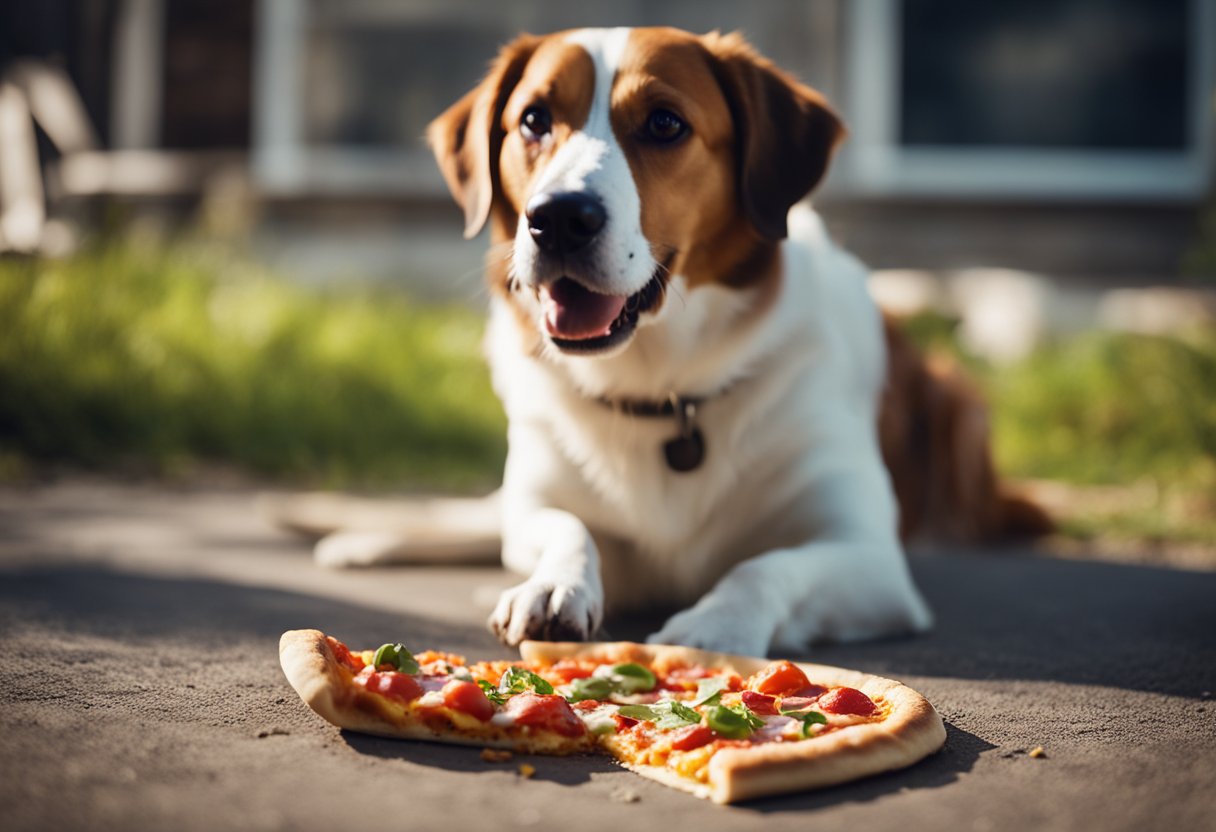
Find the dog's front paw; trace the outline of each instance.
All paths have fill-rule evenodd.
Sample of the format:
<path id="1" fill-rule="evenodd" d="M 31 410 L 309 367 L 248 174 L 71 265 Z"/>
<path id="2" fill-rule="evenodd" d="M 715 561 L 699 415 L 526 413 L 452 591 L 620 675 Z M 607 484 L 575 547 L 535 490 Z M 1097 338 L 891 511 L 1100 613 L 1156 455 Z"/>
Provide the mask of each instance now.
<path id="1" fill-rule="evenodd" d="M 649 637 L 647 642 L 659 644 L 675 644 L 713 651 L 750 656 L 764 656 L 769 649 L 776 627 L 761 610 L 717 602 L 708 596 L 695 606 L 676 614 L 666 622 L 663 628 Z"/>
<path id="2" fill-rule="evenodd" d="M 584 586 L 568 585 L 534 578 L 503 592 L 488 622 L 490 628 L 506 645 L 515 646 L 525 639 L 552 641 L 586 641 L 598 629 L 602 621 L 603 603 L 599 593 Z"/>

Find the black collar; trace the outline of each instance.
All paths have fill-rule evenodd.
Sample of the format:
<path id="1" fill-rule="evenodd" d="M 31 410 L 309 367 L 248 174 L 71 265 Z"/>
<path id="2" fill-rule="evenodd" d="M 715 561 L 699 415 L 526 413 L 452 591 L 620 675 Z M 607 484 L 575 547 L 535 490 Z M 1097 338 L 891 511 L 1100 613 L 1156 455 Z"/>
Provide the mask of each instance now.
<path id="1" fill-rule="evenodd" d="M 697 412 L 706 397 L 684 397 L 673 392 L 664 400 L 618 399 L 599 397 L 594 400 L 605 406 L 625 415 L 643 418 L 675 418 L 678 423 L 678 435 L 664 443 L 663 448 L 665 459 L 669 468 L 678 473 L 686 473 L 694 470 L 702 464 L 706 454 L 706 446 L 703 434 L 696 423 Z"/>
<path id="2" fill-rule="evenodd" d="M 616 399 L 605 397 L 599 397 L 595 400 L 602 405 L 625 415 L 647 418 L 668 418 L 683 414 L 690 418 L 695 417 L 696 409 L 705 401 L 707 397 L 689 397 L 681 396 L 673 392 L 666 399 L 658 400 L 630 399 L 632 398 Z"/>

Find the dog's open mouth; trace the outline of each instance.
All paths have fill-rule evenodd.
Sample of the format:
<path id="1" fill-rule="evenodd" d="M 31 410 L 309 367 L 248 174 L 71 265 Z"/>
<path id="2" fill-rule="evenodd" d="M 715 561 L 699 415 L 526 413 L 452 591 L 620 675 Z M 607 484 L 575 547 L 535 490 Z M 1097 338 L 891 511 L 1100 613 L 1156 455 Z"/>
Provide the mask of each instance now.
<path id="1" fill-rule="evenodd" d="M 591 353 L 606 350 L 627 340 L 636 327 L 641 314 L 653 308 L 663 292 L 662 280 L 657 272 L 639 292 L 629 296 L 606 295 L 589 290 L 580 283 L 568 277 L 562 277 L 553 284 L 541 288 L 540 293 L 545 326 L 552 343 L 564 352 L 579 353 Z"/>

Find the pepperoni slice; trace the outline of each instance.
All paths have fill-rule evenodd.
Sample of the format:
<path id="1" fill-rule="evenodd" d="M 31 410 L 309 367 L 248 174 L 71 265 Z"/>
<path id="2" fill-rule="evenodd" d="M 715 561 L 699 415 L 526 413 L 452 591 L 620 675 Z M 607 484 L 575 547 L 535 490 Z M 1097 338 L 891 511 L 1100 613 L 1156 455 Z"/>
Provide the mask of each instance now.
<path id="1" fill-rule="evenodd" d="M 819 697 L 817 706 L 820 710 L 830 714 L 869 716 L 874 714 L 877 710 L 875 703 L 864 693 L 854 688 L 846 687 L 839 687 L 831 690 Z"/>
<path id="2" fill-rule="evenodd" d="M 692 725 L 677 730 L 672 733 L 671 749 L 678 751 L 686 751 L 701 747 L 712 741 L 716 736 L 713 730 L 704 725 Z"/>
<path id="3" fill-rule="evenodd" d="M 421 697 L 424 692 L 423 688 L 413 676 L 395 671 L 378 672 L 372 671 L 365 675 L 361 674 L 354 681 L 364 685 L 367 689 L 396 700 L 407 703 Z"/>
<path id="4" fill-rule="evenodd" d="M 776 697 L 769 695 L 749 690 L 744 690 L 741 695 L 742 701 L 746 706 L 756 714 L 765 715 L 776 715 L 778 712 L 776 705 Z"/>
<path id="5" fill-rule="evenodd" d="M 452 710 L 468 714 L 483 722 L 489 721 L 495 712 L 494 707 L 480 687 L 476 683 L 460 680 L 451 680 L 442 689 L 445 705 Z"/>
<path id="6" fill-rule="evenodd" d="M 586 734 L 586 727 L 583 721 L 577 716 L 563 697 L 555 694 L 520 693 L 510 698 L 504 707 L 504 712 L 510 715 L 516 724 L 548 731 L 567 737 L 578 737 Z"/>

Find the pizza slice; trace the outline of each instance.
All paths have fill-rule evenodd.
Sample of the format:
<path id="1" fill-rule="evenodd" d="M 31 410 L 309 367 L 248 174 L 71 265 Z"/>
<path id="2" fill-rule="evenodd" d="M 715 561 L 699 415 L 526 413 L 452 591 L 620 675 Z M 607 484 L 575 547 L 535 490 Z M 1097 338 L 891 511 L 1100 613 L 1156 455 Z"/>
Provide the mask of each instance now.
<path id="1" fill-rule="evenodd" d="M 921 695 L 898 682 L 841 668 L 722 654 L 674 646 L 615 643 L 523 643 L 520 662 L 466 662 L 463 657 L 434 651 L 412 654 L 401 644 L 386 644 L 375 650 L 353 651 L 337 640 L 313 629 L 285 633 L 280 644 L 281 664 L 291 684 L 313 711 L 340 728 L 383 736 L 507 749 L 534 754 L 604 753 L 639 774 L 721 804 L 817 788 L 911 765 L 941 747 L 946 735 L 939 715 Z"/>

